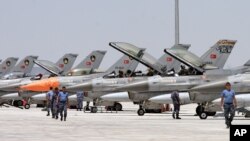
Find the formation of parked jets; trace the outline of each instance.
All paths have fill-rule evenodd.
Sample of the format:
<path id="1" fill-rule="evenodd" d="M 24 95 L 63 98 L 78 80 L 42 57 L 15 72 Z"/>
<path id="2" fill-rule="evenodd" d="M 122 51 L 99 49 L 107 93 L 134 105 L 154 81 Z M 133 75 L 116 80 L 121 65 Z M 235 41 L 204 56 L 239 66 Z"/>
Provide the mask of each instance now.
<path id="1" fill-rule="evenodd" d="M 13 57 L 8 58 L 1 63 L 0 98 L 1 104 L 10 104 L 14 106 L 19 106 L 23 105 L 25 100 L 25 108 L 29 108 L 30 104 L 43 104 L 46 99 L 46 93 L 50 87 L 59 87 L 66 86 L 70 94 L 69 98 L 73 105 L 76 100 L 75 92 L 82 91 L 85 93 L 85 101 L 93 102 L 96 107 L 103 104 L 117 110 L 122 110 L 122 106 L 120 102 L 132 102 L 139 105 L 137 114 L 141 116 L 148 112 L 161 112 L 162 104 L 171 104 L 172 102 L 170 95 L 172 91 L 179 91 L 182 104 L 198 103 L 198 105 L 195 110 L 202 120 L 217 113 L 220 109 L 219 103 L 220 93 L 223 89 L 226 82 L 231 82 L 237 94 L 238 105 L 238 109 L 245 112 L 247 117 L 249 113 L 248 109 L 249 105 L 250 77 L 249 71 L 250 67 L 250 61 L 238 67 L 230 69 L 223 69 L 224 66 L 235 46 L 236 40 L 219 40 L 200 57 L 188 51 L 190 45 L 178 44 L 169 49 L 165 49 L 163 54 L 158 60 L 146 52 L 146 48 L 140 48 L 128 43 L 120 42 L 111 42 L 109 46 L 125 54 L 115 64 L 105 71 L 99 71 L 98 69 L 107 51 L 96 50 L 92 52 L 81 62 L 73 68 L 72 67 L 78 55 L 70 53 L 63 56 L 55 63 L 45 60 L 38 60 L 36 56 L 27 56 L 15 66 L 18 59 Z M 30 75 L 34 64 L 36 64 L 47 71 L 46 73 L 33 76 Z M 149 68 L 147 73 L 135 72 L 139 62 Z M 96 111 L 94 106 L 92 112 Z"/>
<path id="2" fill-rule="evenodd" d="M 250 60 L 238 67 L 230 69 L 224 69 L 224 66 L 233 50 L 235 48 L 236 40 L 223 39 L 218 41 L 200 57 L 189 51 L 190 45 L 179 43 L 179 37 L 176 37 L 176 43 L 170 48 L 158 50 L 164 54 L 158 59 L 147 53 L 145 48 L 141 48 L 129 43 L 121 42 L 110 42 L 109 46 L 124 54 L 120 59 L 105 71 L 100 71 L 99 67 L 107 51 L 97 50 L 90 53 L 86 58 L 73 68 L 73 65 L 78 55 L 71 53 L 66 54 L 55 63 L 45 60 L 38 60 L 38 56 L 27 56 L 16 65 L 18 58 L 10 57 L 1 62 L 0 67 L 0 105 L 8 104 L 18 107 L 23 105 L 26 109 L 30 108 L 30 104 L 44 104 L 46 100 L 46 94 L 51 87 L 56 88 L 66 87 L 70 95 L 69 100 L 71 105 L 74 105 L 76 101 L 76 92 L 84 92 L 85 96 L 84 100 L 87 101 L 86 109 L 89 109 L 89 102 L 93 102 L 94 106 L 90 108 L 91 112 L 97 112 L 97 106 L 104 105 L 111 109 L 120 110 L 124 109 L 120 102 L 132 102 L 139 105 L 137 113 L 140 117 L 146 113 L 153 112 L 162 113 L 162 104 L 172 104 L 171 95 L 172 91 L 179 91 L 181 103 L 184 104 L 197 103 L 196 113 L 201 119 L 205 119 L 209 116 L 214 116 L 216 112 L 221 110 L 220 103 L 220 94 L 223 89 L 226 82 L 230 82 L 236 93 L 236 98 L 238 102 L 237 110 L 244 112 L 246 117 L 250 116 Z M 45 70 L 43 74 L 42 73 L 32 76 L 31 71 L 35 64 Z M 136 70 L 139 63 L 148 67 L 147 73 Z M 180 35 L 177 31 L 176 35 Z"/>

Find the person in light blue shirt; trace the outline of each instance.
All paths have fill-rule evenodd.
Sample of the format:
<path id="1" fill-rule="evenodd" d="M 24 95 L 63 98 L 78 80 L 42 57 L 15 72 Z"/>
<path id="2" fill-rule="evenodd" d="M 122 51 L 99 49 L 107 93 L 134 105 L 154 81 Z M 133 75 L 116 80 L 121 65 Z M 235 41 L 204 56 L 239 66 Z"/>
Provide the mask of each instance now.
<path id="1" fill-rule="evenodd" d="M 47 116 L 50 116 L 50 109 L 52 114 L 52 108 L 53 108 L 51 103 L 52 101 L 53 91 L 53 87 L 50 87 L 50 92 L 49 90 L 47 94 L 46 94 L 47 108 Z"/>
<path id="2" fill-rule="evenodd" d="M 56 87 L 53 92 L 51 103 L 52 107 L 52 118 L 58 119 L 58 111 L 59 113 L 58 105 L 58 101 L 59 89 Z"/>
<path id="3" fill-rule="evenodd" d="M 64 121 L 66 121 L 67 113 L 67 108 L 69 103 L 68 100 L 68 92 L 66 92 L 66 87 L 62 87 L 62 91 L 58 93 L 60 94 L 58 96 L 59 110 L 61 118 L 61 122 L 63 119 L 64 117 Z"/>
<path id="4" fill-rule="evenodd" d="M 221 106 L 224 111 L 225 121 L 227 128 L 229 128 L 230 127 L 234 117 L 235 113 L 235 109 L 237 106 L 237 101 L 235 97 L 235 93 L 234 90 L 231 89 L 231 85 L 228 81 L 225 86 L 226 88 L 226 89 L 222 91 L 221 96 Z"/>
<path id="5" fill-rule="evenodd" d="M 80 91 L 76 93 L 77 97 L 77 112 L 78 110 L 81 111 L 83 107 L 83 101 L 84 95 L 82 91 Z"/>

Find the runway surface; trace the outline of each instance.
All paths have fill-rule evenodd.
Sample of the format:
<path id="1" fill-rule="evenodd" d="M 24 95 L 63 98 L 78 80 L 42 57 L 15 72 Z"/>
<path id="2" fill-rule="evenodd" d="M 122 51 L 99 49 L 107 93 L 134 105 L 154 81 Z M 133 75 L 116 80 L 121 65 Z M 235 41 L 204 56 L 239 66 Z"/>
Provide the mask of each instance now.
<path id="1" fill-rule="evenodd" d="M 15 108 L 0 108 L 0 126 L 1 124 L 0 133 L 0 140 L 3 141 L 58 141 L 84 141 L 128 141 L 196 141 L 229 141 L 229 129 L 226 129 L 223 117 L 210 117 L 206 120 L 200 120 L 198 116 L 193 116 L 196 105 L 192 105 L 182 106 L 181 111 L 181 120 L 173 120 L 169 111 L 162 114 L 146 114 L 140 117 L 136 113 L 138 106 L 127 103 L 123 103 L 124 110 L 117 113 L 86 113 L 73 110 L 68 110 L 68 117 L 66 122 L 58 120 L 56 120 L 46 116 L 46 112 L 41 111 L 41 108 L 32 108 L 28 110 L 23 110 Z M 245 119 L 242 115 L 237 115 L 233 123 L 234 124 L 249 124 L 250 119 Z"/>

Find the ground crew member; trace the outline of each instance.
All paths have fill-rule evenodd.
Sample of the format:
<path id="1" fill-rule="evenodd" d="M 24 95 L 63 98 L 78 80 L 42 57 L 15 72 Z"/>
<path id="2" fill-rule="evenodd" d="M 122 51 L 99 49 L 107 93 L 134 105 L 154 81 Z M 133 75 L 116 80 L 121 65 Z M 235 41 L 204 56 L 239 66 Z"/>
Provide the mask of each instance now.
<path id="1" fill-rule="evenodd" d="M 182 119 L 179 117 L 180 105 L 180 100 L 178 91 L 174 91 L 173 93 L 172 91 L 171 97 L 174 107 L 174 109 L 172 115 L 173 119 Z"/>
<path id="2" fill-rule="evenodd" d="M 50 116 L 50 109 L 52 114 L 52 107 L 51 103 L 53 94 L 53 87 L 50 87 L 50 92 L 49 90 L 47 94 L 46 94 L 47 108 L 47 116 Z"/>
<path id="3" fill-rule="evenodd" d="M 82 91 L 78 91 L 80 92 L 77 92 L 77 112 L 78 110 L 81 111 L 83 107 L 83 101 L 84 95 Z"/>
<path id="4" fill-rule="evenodd" d="M 234 90 L 231 89 L 231 85 L 228 81 L 225 86 L 226 89 L 221 93 L 221 106 L 224 111 L 225 121 L 225 123 L 228 129 L 231 125 L 231 121 L 232 123 L 235 113 L 235 109 L 237 106 L 237 102 L 235 97 L 235 93 Z"/>
<path id="5" fill-rule="evenodd" d="M 68 100 L 68 93 L 66 91 L 66 87 L 62 87 L 62 91 L 60 92 L 58 97 L 59 109 L 60 114 L 61 118 L 61 122 L 62 121 L 64 117 L 64 121 L 66 121 L 67 113 L 67 108 L 69 103 Z"/>
<path id="6" fill-rule="evenodd" d="M 52 98 L 52 104 L 51 102 L 52 108 L 52 118 L 58 119 L 58 102 L 57 101 L 59 93 L 59 89 L 56 87 L 54 90 L 54 92 Z"/>

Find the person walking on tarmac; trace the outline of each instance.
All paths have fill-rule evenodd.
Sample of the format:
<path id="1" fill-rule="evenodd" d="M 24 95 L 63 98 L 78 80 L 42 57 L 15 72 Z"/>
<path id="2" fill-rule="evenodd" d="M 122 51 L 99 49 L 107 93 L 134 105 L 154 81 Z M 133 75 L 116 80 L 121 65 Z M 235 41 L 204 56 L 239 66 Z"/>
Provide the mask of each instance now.
<path id="1" fill-rule="evenodd" d="M 53 87 L 50 87 L 50 91 L 48 91 L 48 93 L 46 95 L 47 109 L 47 116 L 50 116 L 50 109 L 52 114 L 52 105 L 51 105 L 53 93 Z"/>
<path id="2" fill-rule="evenodd" d="M 179 117 L 180 105 L 180 100 L 178 91 L 173 91 L 171 95 L 172 103 L 173 101 L 174 109 L 172 115 L 173 119 L 182 119 Z"/>
<path id="3" fill-rule="evenodd" d="M 83 107 L 83 101 L 84 95 L 82 91 L 78 91 L 80 92 L 77 92 L 77 112 L 78 110 L 81 111 Z"/>
<path id="4" fill-rule="evenodd" d="M 58 102 L 57 101 L 59 93 L 59 89 L 56 87 L 54 90 L 51 103 L 52 107 L 52 118 L 58 119 Z"/>
<path id="5" fill-rule="evenodd" d="M 67 113 L 67 108 L 69 103 L 68 100 L 68 93 L 66 91 L 66 87 L 62 87 L 62 91 L 59 93 L 58 97 L 59 109 L 61 120 L 62 121 L 64 117 L 64 121 L 66 121 Z"/>
<path id="6" fill-rule="evenodd" d="M 225 85 L 225 87 L 226 89 L 222 91 L 221 96 L 221 106 L 223 111 L 224 109 L 225 123 L 228 129 L 231 125 L 231 121 L 232 123 L 235 113 L 235 109 L 237 106 L 237 101 L 235 97 L 235 93 L 234 90 L 231 89 L 231 85 L 230 82 L 227 82 Z"/>

